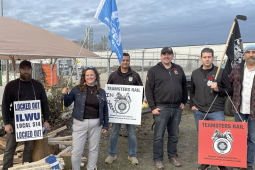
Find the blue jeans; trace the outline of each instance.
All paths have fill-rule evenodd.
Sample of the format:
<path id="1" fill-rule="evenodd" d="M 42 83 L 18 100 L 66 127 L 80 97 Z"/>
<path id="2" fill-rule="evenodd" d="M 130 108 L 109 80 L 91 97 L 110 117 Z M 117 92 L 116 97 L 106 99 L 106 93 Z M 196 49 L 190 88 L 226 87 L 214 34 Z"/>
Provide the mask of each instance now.
<path id="1" fill-rule="evenodd" d="M 164 137 L 165 131 L 167 128 L 168 134 L 168 139 L 167 148 L 168 158 L 170 159 L 173 155 L 177 155 L 177 147 L 179 130 L 179 126 L 181 119 L 182 113 L 182 109 L 179 107 L 168 107 L 158 106 L 159 109 L 161 109 L 159 115 L 153 115 L 154 119 L 155 125 L 153 140 L 153 158 L 154 162 L 161 161 L 163 161 L 164 148 Z"/>
<path id="2" fill-rule="evenodd" d="M 127 124 L 126 125 L 128 136 L 128 152 L 130 157 L 136 157 L 137 147 L 137 143 L 135 131 L 135 125 Z M 110 136 L 109 154 L 111 156 L 115 156 L 116 154 L 117 144 L 118 140 L 119 132 L 121 125 L 121 124 L 116 123 L 112 123 L 112 128 Z"/>
<path id="3" fill-rule="evenodd" d="M 207 114 L 205 113 L 200 111 L 194 110 L 192 110 L 192 111 L 194 115 L 195 120 L 197 129 L 198 132 L 199 130 L 199 120 L 204 120 L 202 119 L 206 120 L 222 121 L 225 121 L 225 118 L 224 111 L 220 111 L 208 113 L 206 117 L 204 116 Z M 203 118 L 205 117 L 205 119 Z"/>
<path id="4" fill-rule="evenodd" d="M 252 121 L 250 114 L 245 114 L 239 113 L 243 121 L 249 122 L 248 123 L 248 131 L 247 146 L 248 144 L 247 151 L 247 166 L 253 166 L 254 164 L 255 148 L 255 122 L 254 118 Z M 235 113 L 234 115 L 236 123 L 237 122 L 241 122 L 241 120 L 238 114 Z"/>

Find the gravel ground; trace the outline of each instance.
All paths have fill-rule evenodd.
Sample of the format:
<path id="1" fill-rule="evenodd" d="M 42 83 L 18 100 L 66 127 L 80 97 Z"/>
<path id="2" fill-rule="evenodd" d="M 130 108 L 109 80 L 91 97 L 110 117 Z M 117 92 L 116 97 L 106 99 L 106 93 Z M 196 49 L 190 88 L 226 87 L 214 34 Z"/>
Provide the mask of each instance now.
<path id="1" fill-rule="evenodd" d="M 99 156 L 97 165 L 99 170 L 152 170 L 156 170 L 152 157 L 153 150 L 152 145 L 153 147 L 153 131 L 151 130 L 151 126 L 153 122 L 153 118 L 151 113 L 142 116 L 142 126 L 136 126 L 136 132 L 138 145 L 137 148 L 137 157 L 139 161 L 139 165 L 135 166 L 131 165 L 129 160 L 127 159 L 128 155 L 128 141 L 126 135 L 126 129 L 125 125 L 122 125 L 118 142 L 117 151 L 117 159 L 110 165 L 106 164 L 104 161 L 108 154 L 109 138 L 111 129 L 105 134 L 101 136 Z M 196 170 L 199 165 L 198 162 L 198 134 L 196 130 L 193 114 L 189 109 L 185 109 L 182 114 L 182 119 L 180 124 L 180 128 L 178 148 L 179 160 L 183 165 L 182 167 L 175 167 L 168 161 L 167 154 L 166 146 L 167 138 L 167 133 L 165 134 L 164 151 L 164 161 L 165 169 L 178 170 Z M 234 118 L 226 116 L 226 120 L 230 121 L 234 121 Z M 85 151 L 83 155 L 87 157 L 87 153 L 86 146 Z M 210 170 L 215 170 L 218 168 L 214 166 Z"/>

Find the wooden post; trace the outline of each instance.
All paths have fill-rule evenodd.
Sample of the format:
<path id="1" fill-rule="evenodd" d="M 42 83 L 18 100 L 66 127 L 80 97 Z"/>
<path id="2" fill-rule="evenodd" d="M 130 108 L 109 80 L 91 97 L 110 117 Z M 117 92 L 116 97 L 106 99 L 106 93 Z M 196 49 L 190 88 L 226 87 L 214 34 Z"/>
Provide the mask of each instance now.
<path id="1" fill-rule="evenodd" d="M 40 140 L 35 140 L 34 143 L 34 148 L 32 158 L 32 162 L 34 162 L 42 159 L 43 158 L 44 158 L 50 155 L 48 144 L 48 138 L 46 138 L 48 137 L 44 138 Z"/>
<path id="2" fill-rule="evenodd" d="M 73 169 L 72 168 L 72 164 L 71 159 L 72 153 L 63 153 L 65 154 L 61 154 L 60 157 L 63 158 L 65 164 L 64 169 L 65 170 Z"/>

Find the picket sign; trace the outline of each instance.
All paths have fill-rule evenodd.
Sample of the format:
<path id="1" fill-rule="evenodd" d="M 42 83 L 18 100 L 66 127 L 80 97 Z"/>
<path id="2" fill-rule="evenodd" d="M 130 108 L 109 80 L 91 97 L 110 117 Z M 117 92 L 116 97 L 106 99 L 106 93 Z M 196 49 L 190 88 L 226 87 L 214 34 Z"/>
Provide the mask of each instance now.
<path id="1" fill-rule="evenodd" d="M 14 103 L 14 107 L 15 127 L 15 131 L 16 141 L 18 142 L 23 141 L 36 140 L 43 139 L 42 121 L 41 118 L 41 104 L 40 100 L 29 100 L 27 101 L 15 101 Z"/>
<path id="2" fill-rule="evenodd" d="M 198 163 L 203 164 L 223 166 L 240 167 L 246 168 L 247 164 L 247 122 L 239 122 L 221 121 L 217 121 L 199 120 L 199 140 Z"/>
<path id="3" fill-rule="evenodd" d="M 109 122 L 114 123 L 120 123 L 127 124 L 140 125 L 141 123 L 141 117 L 142 107 L 141 109 L 142 104 L 143 86 L 125 85 L 110 84 L 106 84 L 105 87 L 106 94 L 108 106 L 109 118 Z M 133 77 L 129 77 L 129 82 L 133 81 Z"/>

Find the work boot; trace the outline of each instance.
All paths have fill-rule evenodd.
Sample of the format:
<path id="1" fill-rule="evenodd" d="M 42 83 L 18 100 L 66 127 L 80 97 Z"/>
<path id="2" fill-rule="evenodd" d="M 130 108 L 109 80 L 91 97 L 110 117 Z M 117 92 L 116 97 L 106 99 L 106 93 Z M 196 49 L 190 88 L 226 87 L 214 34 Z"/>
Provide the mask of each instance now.
<path id="1" fill-rule="evenodd" d="M 210 169 L 210 165 L 201 164 L 198 168 L 197 170 L 208 170 L 209 167 Z"/>
<path id="2" fill-rule="evenodd" d="M 117 155 L 113 156 L 108 155 L 108 156 L 105 160 L 106 163 L 108 164 L 112 164 L 113 161 L 117 159 Z"/>
<path id="3" fill-rule="evenodd" d="M 138 165 L 138 161 L 136 157 L 129 157 L 128 155 L 128 160 L 130 160 L 132 165 Z"/>
<path id="4" fill-rule="evenodd" d="M 165 168 L 162 162 L 160 161 L 156 162 L 155 161 L 155 165 L 157 169 L 164 169 Z"/>
<path id="5" fill-rule="evenodd" d="M 172 163 L 174 166 L 179 167 L 183 165 L 178 161 L 177 157 L 178 159 L 178 156 L 177 155 L 173 155 L 169 160 L 171 164 Z"/>
<path id="6" fill-rule="evenodd" d="M 253 166 L 249 166 L 248 165 L 247 170 L 254 170 L 254 167 Z"/>

